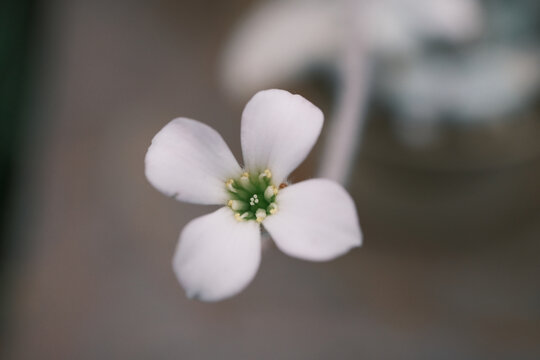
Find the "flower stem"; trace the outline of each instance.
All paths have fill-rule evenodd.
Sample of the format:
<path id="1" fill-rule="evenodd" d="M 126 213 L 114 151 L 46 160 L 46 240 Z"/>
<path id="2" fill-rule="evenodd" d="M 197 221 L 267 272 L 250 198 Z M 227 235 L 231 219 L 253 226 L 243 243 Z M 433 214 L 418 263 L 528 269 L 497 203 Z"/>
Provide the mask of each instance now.
<path id="1" fill-rule="evenodd" d="M 341 78 L 341 87 L 335 112 L 333 117 L 334 121 L 329 124 L 328 135 L 324 145 L 321 163 L 318 176 L 337 181 L 345 185 L 349 178 L 355 158 L 356 151 L 361 143 L 365 122 L 366 111 L 372 72 L 372 61 L 368 44 L 362 37 L 363 32 L 356 28 L 352 23 L 347 47 L 344 52 L 340 68 Z"/>

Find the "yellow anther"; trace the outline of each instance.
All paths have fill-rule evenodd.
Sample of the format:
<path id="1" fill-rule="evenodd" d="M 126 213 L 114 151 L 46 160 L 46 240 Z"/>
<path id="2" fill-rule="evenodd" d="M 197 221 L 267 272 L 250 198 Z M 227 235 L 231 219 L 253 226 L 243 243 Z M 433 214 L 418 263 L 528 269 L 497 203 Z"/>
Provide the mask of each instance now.
<path id="1" fill-rule="evenodd" d="M 241 177 L 244 178 L 250 179 L 249 178 L 249 173 L 247 172 L 243 172 L 245 173 L 242 173 Z"/>
<path id="2" fill-rule="evenodd" d="M 233 204 L 233 200 L 228 200 L 227 205 L 227 206 L 232 208 Z"/>

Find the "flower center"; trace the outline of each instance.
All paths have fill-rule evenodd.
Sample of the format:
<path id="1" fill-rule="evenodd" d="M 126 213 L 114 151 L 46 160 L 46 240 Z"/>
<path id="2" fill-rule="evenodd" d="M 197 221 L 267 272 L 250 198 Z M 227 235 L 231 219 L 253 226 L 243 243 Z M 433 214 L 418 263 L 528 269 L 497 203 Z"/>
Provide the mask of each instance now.
<path id="1" fill-rule="evenodd" d="M 228 191 L 230 199 L 227 204 L 235 213 L 235 218 L 239 221 L 243 221 L 254 220 L 260 223 L 268 216 L 277 213 L 278 207 L 275 201 L 279 190 L 272 182 L 272 175 L 269 169 L 259 173 L 252 173 L 244 172 L 238 179 L 229 179 L 225 184 L 226 190 Z"/>

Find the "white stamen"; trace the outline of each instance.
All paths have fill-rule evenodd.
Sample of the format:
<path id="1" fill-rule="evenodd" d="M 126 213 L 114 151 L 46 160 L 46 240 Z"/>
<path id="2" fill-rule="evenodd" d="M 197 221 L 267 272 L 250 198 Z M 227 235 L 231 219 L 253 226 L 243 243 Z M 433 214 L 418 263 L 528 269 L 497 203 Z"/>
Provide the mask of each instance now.
<path id="1" fill-rule="evenodd" d="M 239 213 L 235 213 L 235 219 L 238 221 L 244 221 L 246 217 L 247 217 L 251 214 L 248 212 L 244 212 L 244 213 L 240 215 Z"/>
<path id="2" fill-rule="evenodd" d="M 278 194 L 278 188 L 273 185 L 271 185 L 267 187 L 264 193 L 264 196 L 267 201 L 270 202 L 272 201 L 272 197 Z"/>
<path id="3" fill-rule="evenodd" d="M 271 203 L 268 208 L 269 213 L 273 215 L 274 214 L 278 211 L 278 207 L 276 203 Z"/>
<path id="4" fill-rule="evenodd" d="M 270 170 L 269 169 L 265 169 L 267 170 L 263 170 L 265 171 L 259 175 L 259 179 L 262 179 L 264 177 L 271 178 L 272 176 L 272 174 Z"/>
<path id="5" fill-rule="evenodd" d="M 243 188 L 249 191 L 254 191 L 255 189 L 249 178 L 250 176 L 248 172 L 244 172 L 241 176 L 239 180 L 239 181 Z"/>
<path id="6" fill-rule="evenodd" d="M 230 191 L 234 193 L 235 193 L 238 191 L 233 187 L 234 181 L 233 179 L 229 179 L 226 183 L 226 188 Z"/>
<path id="7" fill-rule="evenodd" d="M 249 207 L 248 206 L 244 201 L 238 200 L 229 200 L 228 205 L 231 209 L 235 211 L 245 210 Z"/>
<path id="8" fill-rule="evenodd" d="M 267 215 L 265 210 L 263 209 L 258 209 L 255 214 L 256 216 L 256 220 L 259 224 L 260 223 L 264 220 Z"/>

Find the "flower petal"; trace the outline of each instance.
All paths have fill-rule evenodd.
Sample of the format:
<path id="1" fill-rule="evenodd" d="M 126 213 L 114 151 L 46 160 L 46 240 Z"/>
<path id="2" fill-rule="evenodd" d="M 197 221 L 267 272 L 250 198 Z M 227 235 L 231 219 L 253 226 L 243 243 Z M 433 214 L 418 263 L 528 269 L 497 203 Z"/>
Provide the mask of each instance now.
<path id="1" fill-rule="evenodd" d="M 317 107 L 299 95 L 294 95 L 284 90 L 273 89 L 258 92 L 247 104 L 242 114 L 241 137 L 243 155 L 246 168 L 251 171 L 261 171 L 267 168 L 271 170 L 276 184 L 281 183 L 306 157 L 318 138 L 323 124 L 323 114 Z"/>
<path id="2" fill-rule="evenodd" d="M 233 155 L 223 139 L 214 129 L 200 122 L 185 118 L 178 118 L 171 121 L 161 130 L 154 137 L 145 158 L 145 173 L 150 183 L 160 191 L 181 201 L 203 204 L 224 204 L 228 198 L 225 188 L 225 182 L 228 178 L 236 176 L 241 173 L 241 169 Z"/>
<path id="3" fill-rule="evenodd" d="M 324 179 L 312 179 L 295 184 L 281 190 L 278 195 L 277 201 L 279 208 L 277 213 L 266 218 L 263 224 L 270 234 L 279 248 L 285 253 L 291 256 L 307 260 L 316 261 L 330 260 L 345 253 L 354 247 L 361 246 L 362 237 L 353 200 L 343 187 L 332 181 Z"/>
<path id="4" fill-rule="evenodd" d="M 224 207 L 210 214 L 192 220 L 183 230 L 173 260 L 173 267 L 178 279 L 186 291 L 188 297 L 193 297 L 205 301 L 218 301 L 235 295 L 247 286 L 254 277 L 259 266 L 261 251 L 260 228 L 254 221 L 238 222 L 230 209 Z"/>

